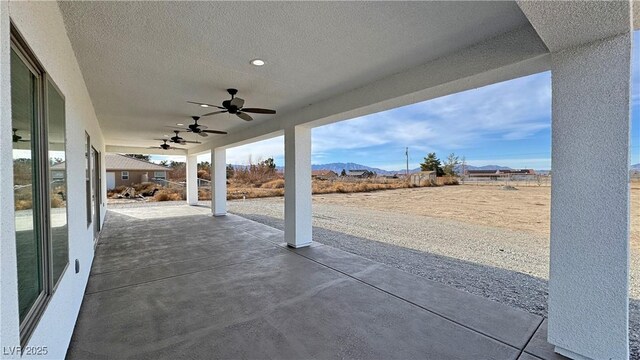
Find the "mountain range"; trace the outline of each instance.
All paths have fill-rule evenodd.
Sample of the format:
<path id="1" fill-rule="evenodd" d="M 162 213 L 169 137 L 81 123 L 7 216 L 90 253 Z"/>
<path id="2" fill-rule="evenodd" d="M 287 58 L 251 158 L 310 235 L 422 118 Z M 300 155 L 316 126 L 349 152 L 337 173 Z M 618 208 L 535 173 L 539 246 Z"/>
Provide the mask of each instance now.
<path id="1" fill-rule="evenodd" d="M 316 164 L 312 164 L 312 170 L 330 170 L 340 174 L 343 169 L 347 171 L 352 170 L 366 170 L 372 172 L 374 172 L 379 175 L 405 174 L 406 170 L 402 169 L 394 171 L 390 171 L 355 163 L 348 162 L 350 163 L 338 163 Z M 478 166 L 466 165 L 466 170 L 509 170 L 513 168 L 496 165 L 490 165 Z M 640 163 L 631 166 L 631 171 L 640 171 Z M 540 169 L 536 169 L 536 172 L 544 174 L 549 172 L 549 170 Z M 420 167 L 417 168 L 409 169 L 410 173 L 420 172 Z M 456 168 L 456 172 L 461 172 L 462 165 L 458 165 Z M 279 171 L 283 171 L 284 167 L 278 165 L 277 170 Z M 243 167 L 240 165 L 236 165 L 233 167 Z"/>

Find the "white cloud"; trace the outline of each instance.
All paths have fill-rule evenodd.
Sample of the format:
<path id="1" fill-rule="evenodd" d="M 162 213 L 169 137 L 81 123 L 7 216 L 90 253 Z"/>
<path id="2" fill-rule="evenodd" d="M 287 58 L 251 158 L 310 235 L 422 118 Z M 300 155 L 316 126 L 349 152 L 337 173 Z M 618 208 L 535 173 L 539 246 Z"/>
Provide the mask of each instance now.
<path id="1" fill-rule="evenodd" d="M 551 97 L 550 74 L 547 72 L 487 86 L 359 118 L 314 129 L 313 133 L 314 150 L 322 152 L 340 149 L 355 149 L 383 145 L 407 146 L 421 151 L 464 148 L 472 146 L 477 142 L 489 139 L 519 140 L 528 138 L 550 126 L 551 110 Z"/>
<path id="2" fill-rule="evenodd" d="M 273 157 L 277 165 L 282 166 L 284 162 L 284 140 L 283 136 L 273 138 L 252 143 L 227 149 L 226 154 L 226 163 L 240 165 L 248 165 L 250 161 L 254 163 L 258 161 Z M 198 157 L 198 161 L 211 161 L 210 155 L 202 155 Z"/>

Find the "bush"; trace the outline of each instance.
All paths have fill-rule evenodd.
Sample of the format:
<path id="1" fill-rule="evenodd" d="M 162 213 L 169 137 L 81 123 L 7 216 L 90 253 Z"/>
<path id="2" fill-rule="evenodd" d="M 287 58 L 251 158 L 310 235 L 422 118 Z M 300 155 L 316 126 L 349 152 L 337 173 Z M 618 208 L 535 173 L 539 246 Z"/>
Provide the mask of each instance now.
<path id="1" fill-rule="evenodd" d="M 283 189 L 285 184 L 284 181 L 284 179 L 277 179 L 266 182 L 259 187 L 266 189 Z"/>
<path id="2" fill-rule="evenodd" d="M 183 200 L 183 198 L 182 194 L 166 190 L 159 190 L 154 196 L 154 201 L 176 201 Z"/>

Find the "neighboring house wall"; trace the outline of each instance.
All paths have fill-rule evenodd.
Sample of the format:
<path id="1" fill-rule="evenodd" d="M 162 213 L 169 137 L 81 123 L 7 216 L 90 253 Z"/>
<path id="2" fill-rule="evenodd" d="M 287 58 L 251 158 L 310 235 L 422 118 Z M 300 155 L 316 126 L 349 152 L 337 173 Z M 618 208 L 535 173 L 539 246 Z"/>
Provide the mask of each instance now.
<path id="1" fill-rule="evenodd" d="M 151 171 L 143 170 L 145 171 L 133 170 L 110 170 L 109 168 L 108 172 L 115 172 L 115 186 L 130 186 L 132 185 L 150 181 L 157 176 L 156 171 Z M 157 172 L 162 174 L 164 179 L 166 179 L 166 170 L 161 172 Z M 123 172 L 128 173 L 128 179 L 123 179 Z"/>
<path id="2" fill-rule="evenodd" d="M 93 224 L 87 226 L 85 182 L 85 131 L 91 136 L 91 145 L 103 154 L 105 149 L 102 134 L 81 72 L 69 40 L 57 2 L 12 2 L 0 1 L 0 134 L 2 138 L 0 142 L 0 197 L 2 204 L 0 212 L 0 345 L 4 350 L 20 345 L 19 330 L 15 224 L 13 202 L 13 181 L 11 127 L 11 89 L 9 39 L 10 18 L 51 78 L 65 97 L 67 186 L 69 265 L 47 304 L 26 346 L 48 347 L 46 358 L 61 359 L 65 357 L 83 297 L 94 255 Z M 73 271 L 76 259 L 79 263 L 79 273 Z M 102 203 L 106 205 L 106 192 L 102 192 Z M 102 207 L 100 215 L 103 220 L 106 207 Z"/>

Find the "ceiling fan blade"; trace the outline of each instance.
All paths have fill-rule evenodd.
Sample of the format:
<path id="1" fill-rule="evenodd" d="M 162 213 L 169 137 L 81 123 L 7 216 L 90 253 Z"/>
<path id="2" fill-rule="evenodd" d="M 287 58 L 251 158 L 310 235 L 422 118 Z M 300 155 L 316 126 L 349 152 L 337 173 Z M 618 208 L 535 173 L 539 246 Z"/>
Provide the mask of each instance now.
<path id="1" fill-rule="evenodd" d="M 162 149 L 159 147 L 147 147 L 147 149 Z"/>
<path id="2" fill-rule="evenodd" d="M 195 133 L 198 135 L 202 137 L 207 137 L 208 135 L 207 133 L 200 131 L 202 132 Z"/>
<path id="3" fill-rule="evenodd" d="M 254 113 L 267 114 L 275 114 L 276 112 L 275 110 L 258 108 L 244 108 L 243 107 L 242 112 Z"/>
<path id="4" fill-rule="evenodd" d="M 228 134 L 228 133 L 224 131 L 212 130 L 202 130 L 202 131 L 207 133 L 222 134 Z"/>
<path id="5" fill-rule="evenodd" d="M 197 141 L 191 141 L 185 140 L 180 143 L 184 144 L 191 143 L 196 144 L 200 144 L 203 142 Z"/>
<path id="6" fill-rule="evenodd" d="M 223 107 L 216 105 L 214 105 L 206 103 L 195 102 L 191 101 L 186 101 L 189 103 L 199 105 L 206 105 L 208 107 L 212 107 L 221 109 L 225 109 Z"/>
<path id="7" fill-rule="evenodd" d="M 253 119 L 252 117 L 247 114 L 243 112 L 239 112 L 235 114 L 237 115 L 237 116 L 246 121 L 252 121 Z"/>
<path id="8" fill-rule="evenodd" d="M 207 116 L 223 113 L 225 113 L 228 111 L 226 110 L 221 110 L 223 111 L 218 111 L 207 113 L 202 115 L 202 117 Z"/>
<path id="9" fill-rule="evenodd" d="M 230 102 L 230 104 L 237 107 L 237 108 L 241 108 L 244 104 L 245 100 L 241 98 L 237 97 L 234 97 Z"/>
<path id="10" fill-rule="evenodd" d="M 185 150 L 185 148 L 173 147 L 173 146 L 168 149 L 166 150 Z"/>

